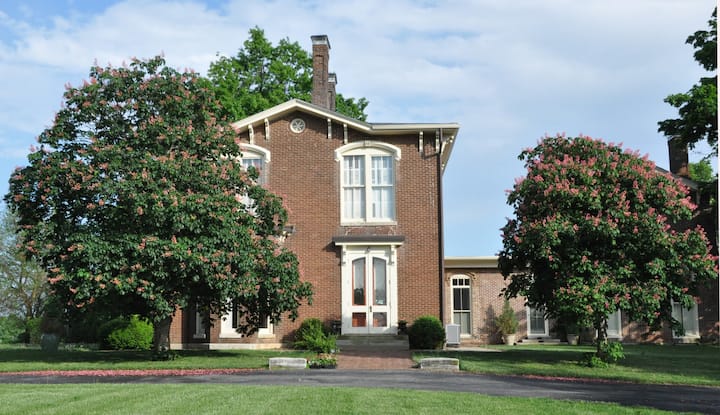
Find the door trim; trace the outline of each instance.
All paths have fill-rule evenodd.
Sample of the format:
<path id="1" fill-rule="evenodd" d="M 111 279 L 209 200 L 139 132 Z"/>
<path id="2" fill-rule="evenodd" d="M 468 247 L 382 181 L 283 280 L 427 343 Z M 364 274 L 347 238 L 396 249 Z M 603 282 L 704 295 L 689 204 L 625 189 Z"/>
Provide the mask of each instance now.
<path id="1" fill-rule="evenodd" d="M 398 315 L 397 306 L 398 302 L 397 277 L 397 256 L 396 245 L 390 245 L 386 243 L 371 244 L 365 243 L 342 244 L 341 261 L 341 296 L 342 334 L 393 334 L 397 332 L 397 323 Z M 365 327 L 352 327 L 352 314 L 358 308 L 352 305 L 352 293 L 353 261 L 360 258 L 365 258 L 366 267 L 372 267 L 372 258 L 380 258 L 386 261 L 387 267 L 387 314 L 388 323 L 386 327 L 374 328 L 369 324 Z M 369 303 L 367 307 L 373 307 Z"/>

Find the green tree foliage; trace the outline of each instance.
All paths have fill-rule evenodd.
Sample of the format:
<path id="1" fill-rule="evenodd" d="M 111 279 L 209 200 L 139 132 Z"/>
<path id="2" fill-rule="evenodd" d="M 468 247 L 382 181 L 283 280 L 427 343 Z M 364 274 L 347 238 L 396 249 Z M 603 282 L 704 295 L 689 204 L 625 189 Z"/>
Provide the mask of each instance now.
<path id="1" fill-rule="evenodd" d="M 263 30 L 257 27 L 249 30 L 249 36 L 235 57 L 219 57 L 216 62 L 211 63 L 208 73 L 212 86 L 221 102 L 226 115 L 232 120 L 241 119 L 292 99 L 299 99 L 310 102 L 312 89 L 312 56 L 296 42 L 292 42 L 288 39 L 283 39 L 275 46 L 266 38 Z M 340 94 L 336 94 L 336 111 L 351 117 L 362 120 L 367 119 L 364 111 L 368 104 L 366 99 L 345 98 Z"/>
<path id="2" fill-rule="evenodd" d="M 718 120 L 717 87 L 717 74 L 711 77 L 704 77 L 686 93 L 671 94 L 664 101 L 678 109 L 679 118 L 660 121 L 658 131 L 663 133 L 670 138 L 678 137 L 683 144 L 687 144 L 692 148 L 699 142 L 706 141 L 713 149 L 713 154 L 717 156 Z M 696 50 L 694 56 L 696 61 L 707 71 L 715 72 L 717 68 L 717 7 L 708 22 L 710 30 L 699 30 L 687 38 L 686 43 L 691 44 Z"/>
<path id="3" fill-rule="evenodd" d="M 30 152 L 29 165 L 13 173 L 6 201 L 18 216 L 25 236 L 23 249 L 47 268 L 53 294 L 68 315 L 109 309 L 150 318 L 155 328 L 154 349 L 168 348 L 169 325 L 176 308 L 202 303 L 213 313 L 224 314 L 232 299 L 246 310 L 243 332 L 252 333 L 266 314 L 276 323 L 285 312 L 295 319 L 300 302 L 311 295 L 311 286 L 300 281 L 296 256 L 279 245 L 278 240 L 287 216 L 281 200 L 254 182 L 257 172 L 246 172 L 237 161 L 241 152 L 235 133 L 225 119 L 216 116 L 220 104 L 195 72 L 179 72 L 166 66 L 161 56 L 146 60 L 133 60 L 129 67 L 91 67 L 89 80 L 79 87 L 67 86 L 64 104 L 50 127 L 39 135 L 40 148 Z"/>
<path id="4" fill-rule="evenodd" d="M 717 175 L 713 171 L 712 167 L 709 160 L 702 160 L 696 163 L 689 163 L 688 166 L 690 178 L 695 181 L 699 183 L 710 183 L 717 180 Z"/>
<path id="5" fill-rule="evenodd" d="M 47 295 L 47 277 L 41 265 L 35 261 L 26 259 L 24 249 L 20 244 L 22 237 L 18 232 L 17 217 L 9 211 L 5 210 L 0 223 L 0 315 L 17 317 L 24 325 L 31 319 L 39 317 L 42 313 Z"/>
<path id="6" fill-rule="evenodd" d="M 710 254 L 707 239 L 702 229 L 676 230 L 671 225 L 690 219 L 695 207 L 690 201 L 685 188 L 669 175 L 658 173 L 653 163 L 619 147 L 586 137 L 570 138 L 558 136 L 545 138 L 534 148 L 523 151 L 518 158 L 525 161 L 527 176 L 518 180 L 508 196 L 508 202 L 514 209 L 514 215 L 503 228 L 503 248 L 499 254 L 500 270 L 510 282 L 504 293 L 507 298 L 525 296 L 530 306 L 545 309 L 548 316 L 574 320 L 579 325 L 598 329 L 598 355 L 606 337 L 607 317 L 619 309 L 632 320 L 646 322 L 657 328 L 662 321 L 670 321 L 676 328 L 679 323 L 671 318 L 671 300 L 690 308 L 699 286 L 717 277 L 716 258 Z"/>

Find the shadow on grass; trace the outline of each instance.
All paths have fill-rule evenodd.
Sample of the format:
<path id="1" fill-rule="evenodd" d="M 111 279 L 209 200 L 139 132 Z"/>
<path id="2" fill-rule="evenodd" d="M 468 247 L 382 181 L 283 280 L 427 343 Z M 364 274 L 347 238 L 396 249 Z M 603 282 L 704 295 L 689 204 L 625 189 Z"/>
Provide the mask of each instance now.
<path id="1" fill-rule="evenodd" d="M 460 369 L 478 373 L 488 373 L 502 375 L 531 375 L 596 378 L 620 380 L 645 383 L 669 383 L 692 384 L 720 386 L 720 348 L 716 346 L 656 345 L 624 345 L 625 358 L 609 368 L 589 368 L 579 363 L 583 360 L 583 354 L 595 351 L 595 346 L 536 346 L 492 347 L 493 351 L 452 351 L 414 353 L 416 358 L 434 356 L 454 357 L 460 359 Z"/>
<path id="2" fill-rule="evenodd" d="M 86 364 L 89 369 L 98 364 L 108 365 L 123 364 L 144 364 L 163 365 L 162 361 L 153 361 L 153 353 L 149 351 L 123 351 L 101 350 L 60 350 L 52 354 L 33 347 L 21 347 L 3 347 L 0 351 L 0 364 L 27 365 L 35 365 L 39 363 L 52 364 L 75 364 L 79 366 Z M 174 350 L 180 361 L 188 363 L 196 362 L 198 367 L 204 367 L 208 364 L 212 366 L 221 362 L 234 362 L 238 365 L 225 364 L 229 367 L 242 367 L 244 363 L 254 362 L 248 367 L 257 367 L 257 361 L 267 361 L 268 358 L 284 354 L 293 355 L 298 352 L 271 350 Z"/>

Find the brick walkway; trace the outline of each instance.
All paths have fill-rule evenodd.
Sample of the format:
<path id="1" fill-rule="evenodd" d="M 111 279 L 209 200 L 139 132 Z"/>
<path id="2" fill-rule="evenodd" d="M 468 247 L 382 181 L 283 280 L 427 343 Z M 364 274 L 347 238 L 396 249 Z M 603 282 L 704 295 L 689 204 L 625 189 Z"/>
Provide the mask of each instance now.
<path id="1" fill-rule="evenodd" d="M 409 350 L 367 350 L 359 349 L 355 350 L 351 349 L 350 350 L 342 349 L 337 356 L 338 364 L 338 369 L 342 369 L 351 370 L 355 369 L 372 370 L 386 370 L 411 369 L 414 364 Z"/>

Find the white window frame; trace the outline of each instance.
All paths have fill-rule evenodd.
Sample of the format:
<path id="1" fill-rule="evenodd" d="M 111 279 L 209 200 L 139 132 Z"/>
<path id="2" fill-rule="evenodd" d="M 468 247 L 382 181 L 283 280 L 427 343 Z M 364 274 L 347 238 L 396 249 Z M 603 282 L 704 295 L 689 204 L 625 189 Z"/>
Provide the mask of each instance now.
<path id="1" fill-rule="evenodd" d="M 268 168 L 271 158 L 270 151 L 256 145 L 250 144 L 241 144 L 241 154 L 240 161 L 245 160 L 261 160 L 262 165 L 258 179 L 258 184 L 263 185 L 267 184 L 269 177 Z"/>
<path id="2" fill-rule="evenodd" d="M 608 324 L 607 333 L 607 338 L 612 339 L 622 339 L 623 335 L 622 318 L 621 312 L 619 309 L 609 315 L 607 320 Z M 611 322 L 615 323 L 617 330 L 612 330 L 611 332 L 610 325 Z"/>
<path id="3" fill-rule="evenodd" d="M 531 333 L 531 314 L 534 310 L 541 311 L 543 309 L 537 309 L 526 305 L 526 310 L 527 332 L 528 338 L 542 338 L 549 337 L 549 322 L 547 318 L 544 318 L 544 331 L 542 334 L 536 333 Z"/>
<path id="4" fill-rule="evenodd" d="M 193 339 L 206 339 L 206 327 L 204 321 L 204 315 L 198 310 L 198 306 L 196 304 L 194 313 L 195 315 L 195 321 L 194 328 Z"/>
<path id="5" fill-rule="evenodd" d="M 451 287 L 452 297 L 451 301 L 452 315 L 452 323 L 460 326 L 460 331 L 461 337 L 470 337 L 472 334 L 472 296 L 471 279 L 468 275 L 461 274 L 451 276 Z M 460 290 L 468 290 L 468 309 L 455 309 L 455 289 Z M 466 314 L 469 316 L 468 321 L 469 325 L 464 332 L 461 321 L 455 321 L 455 313 Z M 461 281 L 465 284 L 456 284 Z"/>
<path id="6" fill-rule="evenodd" d="M 695 301 L 690 309 L 683 308 L 681 304 L 671 300 L 672 314 L 673 318 L 683 323 L 684 333 L 683 335 L 679 335 L 672 329 L 672 334 L 674 339 L 696 339 L 700 338 L 699 322 L 698 315 L 698 306 Z M 690 319 L 694 322 L 694 326 L 689 329 L 684 323 L 685 318 Z M 675 311 L 679 309 L 682 314 L 680 317 Z"/>
<path id="7" fill-rule="evenodd" d="M 238 333 L 233 325 L 233 311 L 237 312 L 236 318 L 239 319 L 242 317 L 240 311 L 235 309 L 230 301 L 228 308 L 228 312 L 221 317 L 220 322 L 220 329 L 219 338 L 241 338 L 245 337 L 242 333 Z M 260 338 L 274 337 L 274 325 L 271 323 L 268 315 L 266 322 L 266 327 L 262 328 L 258 328 L 257 335 Z"/>
<path id="8" fill-rule="evenodd" d="M 335 157 L 340 165 L 340 216 L 342 225 L 371 224 L 395 224 L 397 216 L 397 162 L 401 157 L 401 150 L 396 146 L 386 143 L 371 140 L 351 143 L 338 148 L 335 152 Z M 380 185 L 373 186 L 372 179 L 372 159 L 379 156 L 391 157 L 392 163 L 392 173 L 391 184 L 384 185 L 392 188 L 391 192 L 392 202 L 390 217 L 372 217 L 373 199 L 373 188 L 384 186 Z M 345 157 L 358 156 L 364 157 L 363 170 L 363 184 L 364 206 L 359 217 L 346 217 L 346 209 L 345 190 L 347 186 L 345 182 Z"/>

